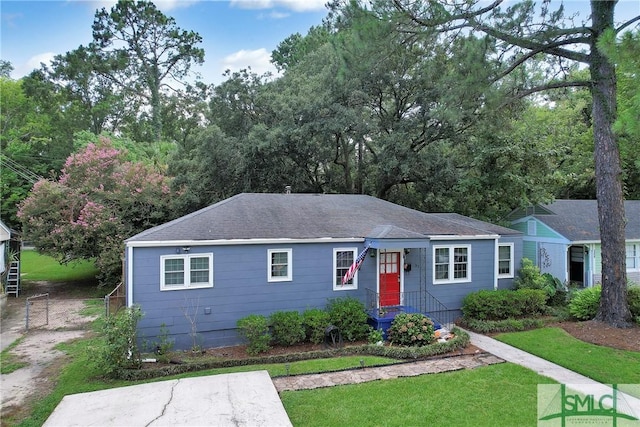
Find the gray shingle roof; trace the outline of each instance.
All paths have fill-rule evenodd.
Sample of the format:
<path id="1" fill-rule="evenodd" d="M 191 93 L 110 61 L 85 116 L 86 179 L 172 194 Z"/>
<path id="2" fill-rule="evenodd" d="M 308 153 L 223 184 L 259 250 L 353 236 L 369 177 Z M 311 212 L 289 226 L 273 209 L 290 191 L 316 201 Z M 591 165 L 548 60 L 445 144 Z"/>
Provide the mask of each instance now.
<path id="1" fill-rule="evenodd" d="M 371 234 L 387 233 L 387 237 L 409 237 L 439 235 L 458 235 L 473 236 L 493 234 L 519 234 L 513 230 L 458 215 L 430 214 L 411 209 L 369 196 L 361 195 L 305 194 L 282 194 L 242 193 L 172 221 L 145 231 L 130 238 L 127 242 L 191 240 L 266 239 L 286 238 L 290 239 L 382 237 Z"/>
<path id="2" fill-rule="evenodd" d="M 538 219 L 572 241 L 599 241 L 600 237 L 599 224 L 596 200 L 558 200 L 548 205 L 542 205 L 553 214 L 539 214 L 533 215 Z M 625 231 L 625 237 L 627 240 L 634 239 L 640 239 L 640 200 L 630 200 L 625 202 L 625 213 L 627 220 Z"/>

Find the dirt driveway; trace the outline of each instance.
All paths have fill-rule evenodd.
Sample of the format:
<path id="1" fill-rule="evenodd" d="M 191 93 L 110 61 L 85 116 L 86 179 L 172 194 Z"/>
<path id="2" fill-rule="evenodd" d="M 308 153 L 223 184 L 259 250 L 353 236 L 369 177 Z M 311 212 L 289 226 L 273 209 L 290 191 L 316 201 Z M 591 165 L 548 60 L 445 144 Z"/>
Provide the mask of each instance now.
<path id="1" fill-rule="evenodd" d="M 86 307 L 86 299 L 70 298 L 63 290 L 65 285 L 41 283 L 18 298 L 9 297 L 2 316 L 1 331 L 1 345 L 3 350 L 17 339 L 23 338 L 10 352 L 28 365 L 11 373 L 0 375 L 1 401 L 1 415 L 3 419 L 8 416 L 20 416 L 24 410 L 23 406 L 50 392 L 54 385 L 50 378 L 56 369 L 56 362 L 60 360 L 65 354 L 53 348 L 60 343 L 83 337 L 87 332 L 87 325 L 95 318 L 83 316 L 80 312 Z M 48 324 L 46 324 L 46 317 L 40 317 L 30 323 L 29 331 L 25 329 L 26 297 L 44 292 L 50 292 Z M 44 307 L 44 302 L 35 304 Z M 31 313 L 38 313 L 33 308 Z"/>

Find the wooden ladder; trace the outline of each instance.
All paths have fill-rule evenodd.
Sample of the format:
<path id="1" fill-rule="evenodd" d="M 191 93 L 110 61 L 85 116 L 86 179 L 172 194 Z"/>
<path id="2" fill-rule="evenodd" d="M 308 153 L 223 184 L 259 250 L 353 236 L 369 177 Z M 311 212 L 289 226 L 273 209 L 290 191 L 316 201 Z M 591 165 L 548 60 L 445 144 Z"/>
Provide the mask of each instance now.
<path id="1" fill-rule="evenodd" d="M 5 289 L 7 296 L 12 294 L 17 297 L 19 293 L 20 273 L 20 261 L 11 261 L 8 272 L 6 281 L 6 285 Z"/>

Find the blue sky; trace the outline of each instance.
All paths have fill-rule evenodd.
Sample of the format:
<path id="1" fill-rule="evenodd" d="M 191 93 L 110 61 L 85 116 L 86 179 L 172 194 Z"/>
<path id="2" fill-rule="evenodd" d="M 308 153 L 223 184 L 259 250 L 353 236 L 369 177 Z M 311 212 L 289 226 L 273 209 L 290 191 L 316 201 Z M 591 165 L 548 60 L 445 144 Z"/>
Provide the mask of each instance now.
<path id="1" fill-rule="evenodd" d="M 201 46 L 205 51 L 205 65 L 193 69 L 201 74 L 205 83 L 220 83 L 225 69 L 237 70 L 250 66 L 254 72 L 276 71 L 270 63 L 270 54 L 286 37 L 297 32 L 305 35 L 310 27 L 321 23 L 327 12 L 324 6 L 326 0 L 161 0 L 154 3 L 167 15 L 174 17 L 178 26 L 183 29 L 196 31 L 204 38 Z M 13 78 L 20 78 L 57 54 L 61 54 L 91 42 L 91 27 L 96 9 L 113 6 L 116 0 L 28 0 L 14 1 L 0 0 L 0 58 L 10 61 L 14 67 Z M 640 14 L 640 0 L 620 0 L 617 10 L 616 20 L 621 21 Z M 564 2 L 568 12 L 578 12 L 581 18 L 589 17 L 589 0 L 569 0 Z M 552 7 L 560 1 L 552 0 Z"/>
<path id="2" fill-rule="evenodd" d="M 184 30 L 197 31 L 203 38 L 201 46 L 205 51 L 205 64 L 194 68 L 203 78 L 205 83 L 220 83 L 225 69 L 237 70 L 250 66 L 254 72 L 276 71 L 270 62 L 270 54 L 286 37 L 297 32 L 305 36 L 311 26 L 320 25 L 327 12 L 324 6 L 327 0 L 235 0 L 217 1 L 177 0 L 163 0 L 154 2 L 165 15 L 175 18 L 177 26 Z M 14 67 L 13 78 L 20 78 L 57 54 L 61 54 L 92 42 L 91 27 L 96 10 L 105 7 L 109 10 L 116 2 L 107 0 L 76 0 L 12 1 L 0 0 L 0 57 L 11 62 Z"/>

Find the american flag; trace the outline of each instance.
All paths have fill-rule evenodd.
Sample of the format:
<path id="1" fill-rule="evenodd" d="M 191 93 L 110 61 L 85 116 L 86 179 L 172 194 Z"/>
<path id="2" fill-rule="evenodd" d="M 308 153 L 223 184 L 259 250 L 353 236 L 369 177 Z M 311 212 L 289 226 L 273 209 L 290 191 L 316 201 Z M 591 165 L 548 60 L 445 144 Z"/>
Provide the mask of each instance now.
<path id="1" fill-rule="evenodd" d="M 358 256 L 354 261 L 342 279 L 342 285 L 347 284 L 354 276 L 360 267 L 371 245 L 368 245 Z"/>

